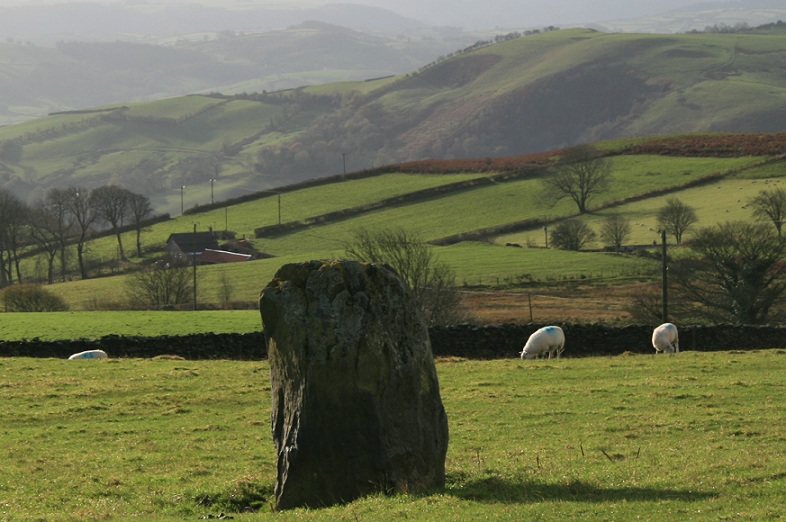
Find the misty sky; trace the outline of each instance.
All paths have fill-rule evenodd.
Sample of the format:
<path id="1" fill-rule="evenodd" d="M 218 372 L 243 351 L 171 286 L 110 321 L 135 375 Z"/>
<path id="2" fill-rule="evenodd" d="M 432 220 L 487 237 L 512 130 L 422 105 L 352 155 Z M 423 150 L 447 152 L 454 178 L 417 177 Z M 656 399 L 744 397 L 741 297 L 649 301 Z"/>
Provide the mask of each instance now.
<path id="1" fill-rule="evenodd" d="M 481 24 L 487 26 L 514 26 L 576 24 L 625 18 L 638 18 L 697 3 L 697 0 L 658 0 L 657 2 L 637 0 L 442 0 L 363 0 L 356 2 L 389 9 L 436 25 L 447 25 L 468 26 Z"/>
<path id="2" fill-rule="evenodd" d="M 430 25 L 446 25 L 464 27 L 529 27 L 548 25 L 571 25 L 619 19 L 644 17 L 701 2 L 701 0 L 659 0 L 655 2 L 648 0 L 587 0 L 355 0 L 351 1 L 331 0 L 145 0 L 134 1 L 114 0 L 17 0 L 0 0 L 0 6 L 39 5 L 75 3 L 149 4 L 200 4 L 214 6 L 255 6 L 266 5 L 284 7 L 293 7 L 345 3 L 353 3 L 385 8 L 405 16 L 417 19 Z"/>

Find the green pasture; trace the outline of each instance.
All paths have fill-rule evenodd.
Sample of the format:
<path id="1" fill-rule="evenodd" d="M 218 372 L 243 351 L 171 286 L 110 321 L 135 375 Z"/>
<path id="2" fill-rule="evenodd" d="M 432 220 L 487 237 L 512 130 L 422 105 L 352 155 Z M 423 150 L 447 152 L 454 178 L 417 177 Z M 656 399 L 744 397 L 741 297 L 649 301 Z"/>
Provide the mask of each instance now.
<path id="1" fill-rule="evenodd" d="M 206 97 L 190 96 L 176 99 L 179 101 L 163 100 L 156 103 L 135 105 L 128 112 L 130 117 L 170 118 L 174 119 L 192 116 L 188 125 L 151 125 L 145 122 L 129 121 L 96 121 L 81 129 L 71 129 L 49 139 L 25 144 L 25 154 L 22 162 L 27 172 L 35 172 L 39 176 L 45 176 L 64 168 L 72 168 L 78 171 L 78 177 L 104 176 L 120 172 L 124 166 L 134 166 L 140 159 L 125 155 L 140 151 L 153 156 L 167 154 L 171 157 L 185 156 L 202 151 L 206 155 L 259 132 L 260 122 L 267 123 L 280 112 L 279 108 L 261 103 L 238 100 L 228 102 Z M 94 145 L 91 151 L 85 153 L 83 145 L 86 141 Z M 222 132 L 216 133 L 215 128 L 223 128 Z M 87 115 L 79 115 L 83 120 Z"/>
<path id="2" fill-rule="evenodd" d="M 483 242 L 463 242 L 455 245 L 434 248 L 435 258 L 455 268 L 456 283 L 461 286 L 503 288 L 534 281 L 548 284 L 567 282 L 596 282 L 611 283 L 653 278 L 658 274 L 661 265 L 654 260 L 600 252 L 570 252 L 541 248 L 517 248 Z M 343 246 L 332 251 L 312 251 L 310 255 L 291 255 L 242 263 L 197 267 L 197 299 L 200 306 L 221 306 L 225 280 L 230 282 L 231 288 L 231 301 L 247 306 L 256 302 L 262 289 L 274 276 L 277 270 L 286 263 L 306 261 L 312 259 L 337 259 L 343 257 Z M 111 310 L 125 307 L 127 302 L 126 286 L 129 276 L 122 276 L 80 280 L 46 287 L 69 304 L 71 310 Z"/>
<path id="3" fill-rule="evenodd" d="M 750 202 L 760 191 L 786 187 L 781 178 L 752 179 L 732 177 L 698 187 L 684 189 L 676 193 L 655 197 L 606 209 L 586 215 L 580 218 L 599 234 L 606 218 L 612 214 L 622 215 L 630 220 L 633 229 L 627 244 L 638 245 L 648 245 L 654 241 L 661 242 L 657 220 L 657 214 L 670 198 L 676 198 L 694 208 L 699 219 L 692 227 L 697 228 L 735 220 L 752 221 L 754 218 Z M 545 237 L 541 228 L 498 236 L 495 240 L 498 244 L 513 243 L 534 246 L 545 246 Z M 690 235 L 690 228 L 684 238 L 688 239 Z M 595 246 L 601 246 L 600 238 Z"/>
<path id="4" fill-rule="evenodd" d="M 244 307 L 257 302 L 261 290 L 273 277 L 276 272 L 283 264 L 309 260 L 302 256 L 287 256 L 249 262 L 197 267 L 197 298 L 199 306 L 219 306 L 225 294 L 224 282 L 229 281 L 231 288 L 231 301 L 241 303 Z M 128 274 L 114 277 L 106 277 L 55 284 L 46 288 L 65 300 L 73 311 L 86 310 L 90 311 L 123 309 L 128 302 L 127 288 Z M 327 254 L 315 257 L 319 259 L 332 259 L 340 256 Z"/>
<path id="5" fill-rule="evenodd" d="M 710 80 L 693 84 L 680 91 L 668 94 L 652 105 L 651 109 L 631 126 L 632 132 L 641 135 L 651 134 L 662 125 L 663 120 L 667 118 L 676 125 L 699 132 L 705 129 L 714 128 L 731 119 L 737 118 L 752 111 L 762 114 L 769 114 L 773 105 L 781 102 L 786 94 L 786 90 L 776 85 L 771 85 L 759 78 L 744 75 L 737 79 L 719 83 Z M 750 104 L 740 104 L 738 100 L 750 100 Z"/>
<path id="6" fill-rule="evenodd" d="M 153 144 L 166 144 L 175 151 L 179 147 L 203 150 L 206 155 L 213 154 L 225 145 L 231 145 L 256 134 L 275 117 L 279 117 L 281 113 L 280 107 L 269 104 L 246 100 L 231 100 L 210 104 L 208 109 L 194 115 L 189 125 L 180 126 L 176 132 L 162 128 L 160 135 L 156 135 Z M 139 126 L 146 132 L 151 132 L 144 126 Z M 221 129 L 220 133 L 215 131 Z"/>
<path id="7" fill-rule="evenodd" d="M 154 337 L 159 336 L 182 336 L 203 333 L 248 333 L 262 331 L 261 318 L 258 310 L 191 310 L 189 311 L 90 311 L 68 312 L 10 313 L 0 314 L 0 340 L 5 341 L 32 340 L 37 339 L 48 341 L 76 339 L 97 339 L 110 335 Z"/>
<path id="8" fill-rule="evenodd" d="M 170 118 L 176 119 L 188 116 L 205 110 L 206 109 L 222 103 L 224 100 L 202 96 L 180 96 L 182 97 L 168 98 L 146 102 L 125 104 L 128 107 L 127 116 L 138 117 Z"/>
<path id="9" fill-rule="evenodd" d="M 700 38 L 693 38 L 689 35 L 670 35 L 662 40 L 653 35 L 629 34 L 619 33 L 614 35 L 618 42 L 625 42 L 635 45 L 640 45 L 647 50 L 642 55 L 640 66 L 645 64 L 657 75 L 663 77 L 673 76 L 676 72 L 682 85 L 687 85 L 706 76 L 708 72 L 730 63 L 734 56 L 736 43 L 745 38 L 758 42 L 758 37 L 751 38 L 744 36 L 740 39 L 730 38 L 726 35 L 714 34 L 705 34 Z M 772 47 L 765 45 L 768 50 L 777 50 L 778 46 Z"/>
<path id="10" fill-rule="evenodd" d="M 760 179 L 781 178 L 786 177 L 786 163 L 783 161 L 778 161 L 776 162 L 770 162 L 748 169 L 735 173 L 734 178 L 737 179 L 748 179 L 755 180 Z"/>
<path id="11" fill-rule="evenodd" d="M 786 460 L 781 411 L 786 395 L 783 377 L 785 349 L 744 352 L 683 352 L 675 356 L 633 355 L 543 361 L 442 359 L 436 363 L 450 430 L 445 489 L 422 495 L 373 495 L 337 507 L 272 512 L 270 499 L 275 481 L 275 456 L 270 430 L 270 384 L 268 362 L 113 359 L 102 361 L 14 358 L 0 360 L 4 406 L 0 413 L 0 518 L 5 521 L 136 520 L 195 520 L 224 513 L 238 520 L 368 521 L 377 520 L 604 520 L 781 520 L 786 504 L 783 495 Z"/>
<path id="12" fill-rule="evenodd" d="M 461 285 L 495 287 L 499 288 L 534 281 L 545 283 L 586 281 L 621 282 L 627 280 L 648 279 L 658 273 L 660 265 L 653 260 L 600 252 L 572 252 L 541 248 L 519 248 L 481 242 L 463 242 L 458 244 L 434 249 L 438 258 L 454 267 L 457 274 L 457 283 Z"/>
<path id="13" fill-rule="evenodd" d="M 155 194 L 156 207 L 168 209 L 179 208 L 179 186 L 192 183 L 186 168 L 198 157 L 215 158 L 219 150 L 254 136 L 282 114 L 280 106 L 246 100 L 228 100 L 192 95 L 149 102 L 127 104 L 126 118 L 115 120 L 100 118 L 110 112 L 60 114 L 0 129 L 0 139 L 21 139 L 23 150 L 21 161 L 7 165 L 19 178 L 33 180 L 63 180 L 60 184 L 93 186 L 97 183 L 120 183 L 136 191 Z M 225 159 L 214 175 L 225 178 L 226 183 L 215 192 L 219 197 L 238 183 L 239 177 L 244 185 L 250 182 L 249 174 L 257 146 L 251 144 L 240 154 Z M 146 159 L 158 164 L 157 187 L 140 189 L 135 184 L 148 182 L 130 175 L 129 171 Z M 198 191 L 203 198 L 201 203 L 210 201 L 210 189 Z M 275 181 L 265 179 L 260 186 L 268 186 Z M 169 187 L 175 187 L 171 195 L 167 193 Z M 166 120 L 179 123 L 169 125 Z M 117 176 L 127 176 L 120 181 Z M 198 203 L 192 200 L 189 206 Z"/>
<path id="14" fill-rule="evenodd" d="M 388 76 L 388 77 L 376 79 L 369 79 L 365 81 L 337 81 L 329 83 L 321 82 L 317 84 L 309 85 L 303 88 L 305 92 L 316 95 L 331 95 L 338 94 L 347 95 L 353 92 L 357 92 L 363 94 L 367 94 L 377 89 L 387 87 L 399 80 L 400 76 Z"/>
<path id="15" fill-rule="evenodd" d="M 446 194 L 430 200 L 382 208 L 348 220 L 311 227 L 307 230 L 278 238 L 259 240 L 270 253 L 296 253 L 304 250 L 304 246 L 326 250 L 341 249 L 357 228 L 403 227 L 429 240 L 527 219 L 540 218 L 550 219 L 575 214 L 575 204 L 565 199 L 553 207 L 543 200 L 540 179 L 530 178 L 480 187 L 472 190 Z M 650 157 L 620 156 L 614 159 L 614 183 L 607 193 L 598 198 L 597 205 L 648 192 L 667 186 L 680 185 L 715 172 L 733 169 L 756 161 L 751 158 L 718 159 L 714 158 L 691 158 L 687 161 L 657 156 Z"/>
<path id="16" fill-rule="evenodd" d="M 574 204 L 566 200 L 552 207 L 542 200 L 540 180 L 533 178 L 499 183 L 441 195 L 429 200 L 388 206 L 347 219 L 314 226 L 275 238 L 254 238 L 254 228 L 277 223 L 280 209 L 282 222 L 303 221 L 320 214 L 375 202 L 392 196 L 472 178 L 475 174 L 437 175 L 386 174 L 370 178 L 342 181 L 280 194 L 272 194 L 264 198 L 206 212 L 179 216 L 143 231 L 142 239 L 147 255 L 159 255 L 169 234 L 192 232 L 195 223 L 199 231 L 228 229 L 250 240 L 258 250 L 277 256 L 271 259 L 222 266 L 198 267 L 198 300 L 202 303 L 217 303 L 225 280 L 231 283 L 233 301 L 252 302 L 282 264 L 312 259 L 341 258 L 355 231 L 361 228 L 402 227 L 428 240 L 531 218 L 552 219 L 576 213 Z M 546 239 L 542 226 L 533 230 L 502 235 L 483 243 L 469 242 L 434 249 L 437 257 L 454 268 L 459 284 L 500 287 L 527 281 L 594 280 L 609 281 L 652 276 L 658 269 L 652 260 L 590 252 L 577 253 L 541 249 L 501 247 L 509 242 L 524 247 L 543 247 Z M 606 215 L 617 212 L 632 219 L 633 233 L 627 244 L 649 244 L 659 240 L 655 215 L 668 197 L 678 197 L 698 210 L 700 226 L 733 219 L 751 219 L 750 210 L 742 207 L 760 190 L 778 185 L 778 178 L 756 179 L 754 173 L 743 171 L 713 183 L 610 208 L 583 216 L 598 232 Z M 759 158 L 680 158 L 656 156 L 616 156 L 613 161 L 614 182 L 611 189 L 597 200 L 597 205 L 647 193 L 668 186 L 680 186 L 713 173 L 733 171 L 758 162 Z M 51 286 L 74 310 L 115 308 L 125 300 L 124 278 L 106 277 Z M 102 274 L 109 275 L 117 260 L 116 239 L 112 235 L 89 242 L 87 260 L 106 264 Z M 125 251 L 135 263 L 135 232 L 123 234 Z M 750 169 L 766 176 L 779 175 L 775 166 L 767 165 Z M 191 187 L 185 187 L 184 198 L 190 197 Z"/>
<path id="17" fill-rule="evenodd" d="M 58 130 L 68 125 L 98 118 L 101 112 L 93 113 L 68 113 L 54 114 L 44 118 L 40 118 L 10 125 L 0 126 L 0 139 L 4 140 L 13 139 L 32 134 L 49 131 Z"/>
<path id="18" fill-rule="evenodd" d="M 716 127 L 716 122 L 731 121 L 743 114 L 770 112 L 772 107 L 780 104 L 786 94 L 777 73 L 763 63 L 763 59 L 771 60 L 784 52 L 779 36 L 737 35 L 733 38 L 718 34 L 706 34 L 697 39 L 690 35 L 671 35 L 664 37 L 625 33 L 606 34 L 600 33 L 591 42 L 604 53 L 611 54 L 614 48 L 627 55 L 630 51 L 629 46 L 645 50 L 638 54 L 639 60 L 629 66 L 646 70 L 653 80 L 659 79 L 684 87 L 655 102 L 631 127 L 631 134 L 642 135 L 657 133 L 667 113 L 669 122 L 698 132 Z M 738 102 L 742 99 L 746 100 L 745 105 Z"/>
<path id="19" fill-rule="evenodd" d="M 591 203 L 590 208 L 636 195 L 642 195 L 667 187 L 677 187 L 712 174 L 724 174 L 758 164 L 764 158 L 750 157 L 726 158 L 683 158 L 648 155 L 622 155 L 611 158 L 613 179 L 609 190 Z"/>
<path id="20" fill-rule="evenodd" d="M 442 185 L 481 177 L 477 174 L 424 175 L 392 173 L 368 178 L 349 180 L 284 193 L 279 196 L 273 192 L 262 198 L 209 211 L 186 215 L 176 216 L 172 219 L 155 225 L 143 232 L 142 238 L 145 248 L 162 248 L 171 233 L 192 232 L 195 222 L 200 232 L 211 228 L 216 231 L 229 230 L 235 232 L 238 238 L 245 237 L 256 244 L 261 244 L 262 250 L 268 249 L 268 239 L 253 240 L 254 230 L 260 227 L 278 224 L 280 208 L 281 222 L 303 221 L 310 217 L 351 207 L 372 203 L 382 199 Z M 100 258 L 112 258 L 116 253 L 116 240 L 113 236 L 98 239 L 91 242 L 92 253 Z M 196 187 L 186 186 L 183 193 L 187 209 L 194 205 L 193 193 Z M 202 189 L 199 204 L 210 203 L 210 187 L 207 183 Z M 135 231 L 123 234 L 124 247 L 135 244 Z M 223 180 L 219 178 L 214 184 L 214 189 L 219 188 Z"/>

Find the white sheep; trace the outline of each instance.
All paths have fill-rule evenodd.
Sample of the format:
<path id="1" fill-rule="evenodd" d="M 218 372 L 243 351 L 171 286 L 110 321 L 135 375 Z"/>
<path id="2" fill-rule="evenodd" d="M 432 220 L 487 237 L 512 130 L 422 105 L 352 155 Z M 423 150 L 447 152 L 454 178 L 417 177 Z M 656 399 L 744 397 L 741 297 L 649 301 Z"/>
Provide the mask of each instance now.
<path id="1" fill-rule="evenodd" d="M 679 353 L 679 340 L 677 327 L 671 323 L 664 323 L 654 329 L 652 337 L 652 344 L 657 353 L 665 352 L 666 353 Z"/>
<path id="2" fill-rule="evenodd" d="M 68 360 L 87 359 L 105 359 L 109 357 L 106 352 L 102 350 L 98 349 L 93 350 L 89 350 L 73 354 L 74 355 L 69 356 Z"/>
<path id="3" fill-rule="evenodd" d="M 558 326 L 547 326 L 537 330 L 537 331 L 530 335 L 520 355 L 522 359 L 530 359 L 538 356 L 542 354 L 548 354 L 549 360 L 554 356 L 558 359 L 564 350 L 565 339 L 563 330 Z"/>

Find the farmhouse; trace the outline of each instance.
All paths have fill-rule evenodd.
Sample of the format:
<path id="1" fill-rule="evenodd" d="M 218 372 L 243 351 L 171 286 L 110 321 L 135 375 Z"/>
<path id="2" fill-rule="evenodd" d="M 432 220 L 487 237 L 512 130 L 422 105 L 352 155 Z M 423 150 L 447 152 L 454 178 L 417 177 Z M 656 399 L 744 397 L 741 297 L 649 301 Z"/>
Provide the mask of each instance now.
<path id="1" fill-rule="evenodd" d="M 211 232 L 182 233 L 171 234 L 167 241 L 167 251 L 172 259 L 190 264 L 194 259 L 199 264 L 216 264 L 248 261 L 254 258 L 252 254 L 232 252 L 220 249 L 215 235 Z"/>
<path id="2" fill-rule="evenodd" d="M 177 261 L 188 262 L 192 259 L 198 259 L 206 249 L 218 250 L 218 243 L 216 238 L 212 232 L 195 232 L 193 233 L 177 233 L 171 234 L 167 240 L 167 251 L 172 259 Z"/>

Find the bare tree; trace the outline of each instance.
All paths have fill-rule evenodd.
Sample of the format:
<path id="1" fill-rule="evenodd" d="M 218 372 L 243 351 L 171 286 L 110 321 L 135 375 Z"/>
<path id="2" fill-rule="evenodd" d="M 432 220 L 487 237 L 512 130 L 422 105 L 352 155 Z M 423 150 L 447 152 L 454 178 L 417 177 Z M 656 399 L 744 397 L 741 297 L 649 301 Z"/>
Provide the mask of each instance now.
<path id="1" fill-rule="evenodd" d="M 28 212 L 27 206 L 13 194 L 0 188 L 0 288 L 13 282 L 15 271 L 18 282 L 22 281 L 20 266 L 20 259 L 25 240 L 25 232 L 27 224 Z"/>
<path id="2" fill-rule="evenodd" d="M 431 248 L 415 235 L 402 229 L 384 229 L 376 231 L 361 230 L 355 233 L 354 241 L 346 250 L 346 256 L 360 261 L 390 265 L 401 277 L 408 286 L 421 308 L 429 324 L 444 325 L 456 323 L 464 319 L 460 294 L 455 284 L 455 273 L 448 265 L 437 260 Z"/>
<path id="3" fill-rule="evenodd" d="M 126 189 L 115 185 L 109 185 L 96 188 L 91 193 L 91 203 L 96 212 L 97 218 L 109 224 L 117 239 L 120 259 L 125 260 L 126 258 L 122 242 L 121 231 L 124 219 L 130 214 L 129 201 L 133 194 Z"/>
<path id="4" fill-rule="evenodd" d="M 560 157 L 559 165 L 543 179 L 544 195 L 546 199 L 555 202 L 567 197 L 575 202 L 580 213 L 587 213 L 589 203 L 592 198 L 608 189 L 611 182 L 611 165 L 608 159 L 604 157 L 593 147 L 589 145 L 581 145 L 564 150 Z"/>
<path id="5" fill-rule="evenodd" d="M 60 234 L 61 225 L 57 216 L 51 213 L 49 208 L 43 199 L 33 204 L 28 214 L 28 221 L 30 234 L 32 238 L 41 248 L 46 255 L 47 267 L 47 280 L 50 285 L 54 282 L 54 263 L 60 248 Z"/>
<path id="6" fill-rule="evenodd" d="M 750 203 L 753 207 L 753 214 L 758 219 L 771 221 L 775 226 L 779 237 L 782 237 L 782 228 L 783 224 L 786 219 L 786 191 L 782 188 L 777 188 L 773 190 L 761 190 L 758 195 L 753 198 Z"/>
<path id="7" fill-rule="evenodd" d="M 683 235 L 698 219 L 694 209 L 676 198 L 669 198 L 665 206 L 660 209 L 657 214 L 657 221 L 660 228 L 669 234 L 673 235 L 677 244 L 681 244 Z"/>
<path id="8" fill-rule="evenodd" d="M 614 214 L 607 217 L 602 226 L 600 235 L 602 240 L 608 245 L 614 247 L 615 251 L 619 252 L 623 244 L 630 236 L 632 228 L 629 219 L 617 214 Z"/>
<path id="9" fill-rule="evenodd" d="M 131 275 L 126 282 L 126 289 L 127 295 L 132 305 L 146 308 L 150 307 L 157 308 L 190 302 L 194 289 L 191 269 L 185 265 L 176 264 L 165 261 L 160 261 L 154 265 Z"/>
<path id="10" fill-rule="evenodd" d="M 74 226 L 77 242 L 77 258 L 81 279 L 88 279 L 88 274 L 84 259 L 84 247 L 89 235 L 90 230 L 96 219 L 96 211 L 91 202 L 90 192 L 85 187 L 69 187 L 64 190 L 66 207 L 71 216 Z"/>
<path id="11" fill-rule="evenodd" d="M 585 223 L 577 219 L 571 219 L 560 222 L 552 228 L 551 236 L 550 240 L 553 247 L 564 250 L 578 251 L 593 243 L 597 239 L 597 234 Z"/>
<path id="12" fill-rule="evenodd" d="M 767 225 L 742 222 L 731 222 L 698 230 L 690 245 L 694 255 L 682 257 L 672 261 L 670 268 L 678 297 L 686 315 L 710 320 L 748 324 L 765 324 L 775 304 L 782 302 L 786 286 L 786 263 L 784 259 L 786 244 Z"/>
<path id="13" fill-rule="evenodd" d="M 56 188 L 52 188 L 47 193 L 44 202 L 44 207 L 39 209 L 47 215 L 46 224 L 48 228 L 48 232 L 54 234 L 58 246 L 60 257 L 60 265 L 61 279 L 65 282 L 67 269 L 67 248 L 68 242 L 72 234 L 75 221 L 73 216 L 69 209 L 69 199 L 71 195 L 68 189 Z"/>
<path id="14" fill-rule="evenodd" d="M 131 194 L 128 201 L 128 206 L 130 217 L 132 218 L 134 227 L 136 232 L 136 242 L 137 256 L 142 257 L 141 238 L 141 233 L 143 224 L 145 219 L 152 215 L 153 209 L 149 199 L 145 196 L 140 194 L 132 193 Z"/>

